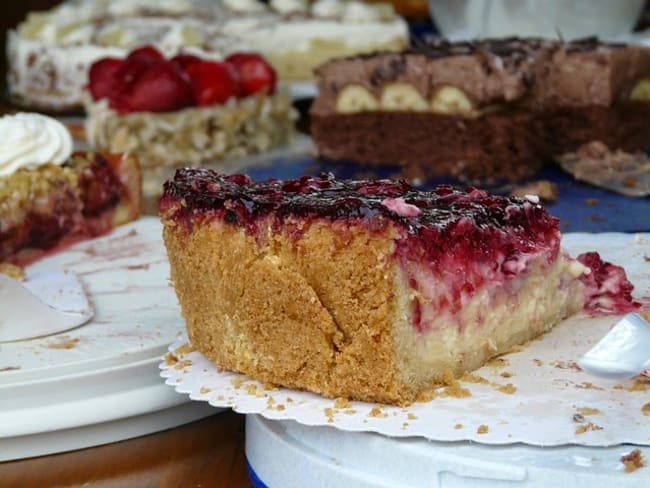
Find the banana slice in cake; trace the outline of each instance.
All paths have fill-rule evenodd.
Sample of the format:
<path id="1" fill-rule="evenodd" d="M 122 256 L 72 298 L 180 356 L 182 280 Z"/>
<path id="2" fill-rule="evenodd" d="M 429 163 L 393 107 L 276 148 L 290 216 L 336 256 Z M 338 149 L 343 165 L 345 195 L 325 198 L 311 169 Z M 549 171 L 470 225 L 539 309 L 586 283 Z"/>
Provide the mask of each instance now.
<path id="1" fill-rule="evenodd" d="M 426 100 L 414 86 L 408 83 L 402 82 L 387 83 L 383 88 L 380 100 L 380 107 L 385 110 L 425 111 L 429 108 Z"/>
<path id="2" fill-rule="evenodd" d="M 377 110 L 379 103 L 373 94 L 363 86 L 355 84 L 352 84 L 345 87 L 340 93 L 337 98 L 336 105 L 336 111 L 340 113 L 355 113 L 365 111 Z"/>

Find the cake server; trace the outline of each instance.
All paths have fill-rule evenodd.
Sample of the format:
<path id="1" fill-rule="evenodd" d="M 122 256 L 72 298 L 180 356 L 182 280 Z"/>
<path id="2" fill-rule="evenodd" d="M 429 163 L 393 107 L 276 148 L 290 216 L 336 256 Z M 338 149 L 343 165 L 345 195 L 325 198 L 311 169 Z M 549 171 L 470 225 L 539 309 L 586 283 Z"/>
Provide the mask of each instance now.
<path id="1" fill-rule="evenodd" d="M 611 379 L 624 379 L 634 377 L 650 367 L 650 325 L 639 313 L 629 313 L 613 326 L 607 334 L 591 349 L 578 360 L 578 365 L 585 371 L 594 375 Z"/>
<path id="2" fill-rule="evenodd" d="M 72 272 L 47 271 L 29 275 L 24 283 L 0 273 L 0 342 L 7 342 L 23 340 L 50 335 L 80 326 L 92 318 L 94 310 L 78 277 Z"/>

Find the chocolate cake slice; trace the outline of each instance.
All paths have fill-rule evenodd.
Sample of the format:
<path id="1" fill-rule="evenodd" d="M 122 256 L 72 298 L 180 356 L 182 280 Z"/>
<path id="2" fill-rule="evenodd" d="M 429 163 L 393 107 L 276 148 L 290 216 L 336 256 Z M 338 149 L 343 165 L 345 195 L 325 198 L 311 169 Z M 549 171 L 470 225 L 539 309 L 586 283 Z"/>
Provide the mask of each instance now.
<path id="1" fill-rule="evenodd" d="M 312 107 L 312 133 L 318 153 L 324 157 L 367 164 L 400 164 L 410 174 L 450 175 L 466 181 L 518 180 L 532 174 L 553 156 L 576 149 L 582 143 L 598 139 L 611 147 L 629 150 L 648 149 L 650 138 L 650 129 L 645 123 L 650 105 L 650 48 L 601 43 L 594 39 L 565 43 L 543 40 L 509 38 L 505 39 L 455 43 L 437 41 L 397 53 L 384 53 L 333 60 L 317 69 L 319 95 Z"/>
<path id="2" fill-rule="evenodd" d="M 642 46 L 600 42 L 595 37 L 567 43 L 559 43 L 549 48 L 546 61 L 537 65 L 533 90 L 533 109 L 535 113 L 535 131 L 544 135 L 548 154 L 553 157 L 577 150 L 581 145 L 595 141 L 605 144 L 609 149 L 633 152 L 650 150 L 650 86 L 650 49 Z"/>
<path id="3" fill-rule="evenodd" d="M 595 308 L 611 302 L 594 299 L 603 281 L 592 280 L 587 286 L 579 279 L 590 270 L 561 251 L 558 221 L 533 200 L 493 196 L 479 189 L 460 191 L 444 185 L 430 192 L 417 191 L 403 181 L 377 180 L 339 181 L 328 175 L 255 183 L 243 175 L 226 176 L 202 169 L 183 169 L 165 184 L 160 210 L 173 281 L 192 345 L 222 368 L 242 372 L 264 382 L 312 391 L 329 396 L 402 404 L 411 402 L 446 376 L 480 367 L 486 360 L 543 333 L 588 303 Z M 630 305 L 630 287 L 621 287 L 616 307 Z"/>

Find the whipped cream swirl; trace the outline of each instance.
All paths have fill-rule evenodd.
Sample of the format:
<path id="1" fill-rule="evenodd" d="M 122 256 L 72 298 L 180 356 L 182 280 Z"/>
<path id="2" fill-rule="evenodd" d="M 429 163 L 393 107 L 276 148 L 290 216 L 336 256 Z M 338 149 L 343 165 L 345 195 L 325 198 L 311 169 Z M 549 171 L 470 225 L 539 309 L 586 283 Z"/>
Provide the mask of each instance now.
<path id="1" fill-rule="evenodd" d="M 22 167 L 37 166 L 49 163 L 60 165 L 68 159 L 72 153 L 73 147 L 72 137 L 66 127 L 58 121 L 50 117 L 34 113 L 16 113 L 18 114 L 0 117 L 0 176 L 8 176 Z"/>

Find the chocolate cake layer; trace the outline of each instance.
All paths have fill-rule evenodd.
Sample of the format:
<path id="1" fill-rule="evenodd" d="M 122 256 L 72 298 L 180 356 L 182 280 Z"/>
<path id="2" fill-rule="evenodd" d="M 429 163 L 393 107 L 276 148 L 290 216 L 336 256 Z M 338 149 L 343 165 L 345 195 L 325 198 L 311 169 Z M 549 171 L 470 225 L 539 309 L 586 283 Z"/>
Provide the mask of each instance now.
<path id="1" fill-rule="evenodd" d="M 370 112 L 351 114 L 312 115 L 312 135 L 317 144 L 320 155 L 331 159 L 353 161 L 369 165 L 398 164 L 416 174 L 429 175 L 450 175 L 469 182 L 488 181 L 497 178 L 516 180 L 529 176 L 540 167 L 542 148 L 533 133 L 528 130 L 530 125 L 525 114 L 494 114 L 474 119 L 413 112 L 382 112 L 380 116 Z"/>

